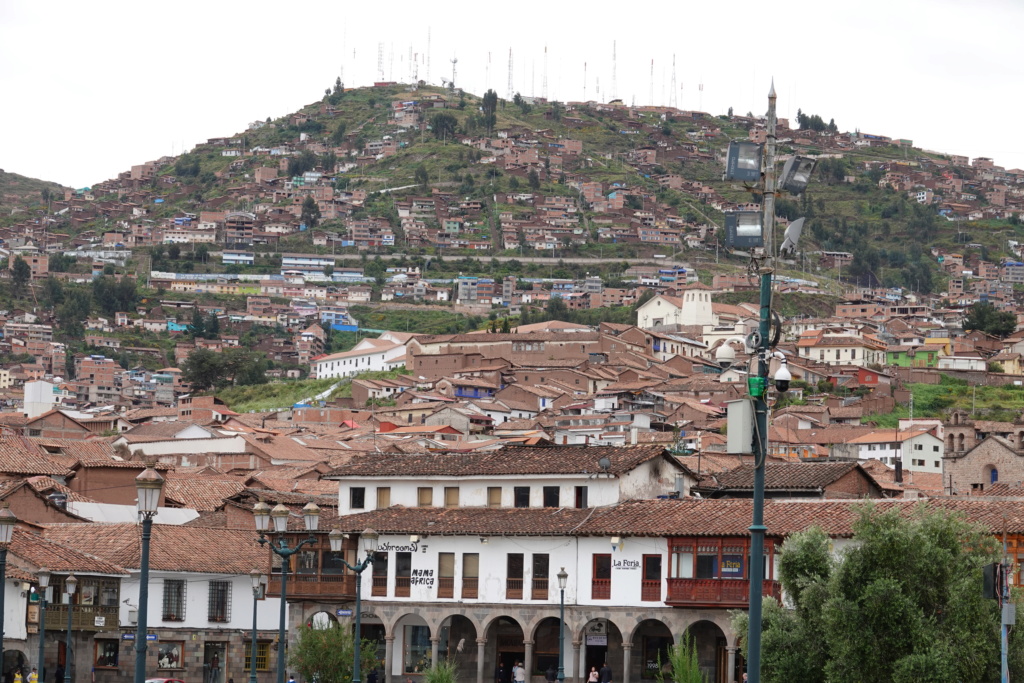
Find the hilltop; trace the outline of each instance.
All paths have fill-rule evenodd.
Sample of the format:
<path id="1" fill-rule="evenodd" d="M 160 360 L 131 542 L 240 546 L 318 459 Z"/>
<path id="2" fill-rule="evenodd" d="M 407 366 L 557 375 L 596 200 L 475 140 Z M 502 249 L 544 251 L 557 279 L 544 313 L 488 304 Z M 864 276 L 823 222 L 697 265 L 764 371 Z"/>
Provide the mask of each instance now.
<path id="1" fill-rule="evenodd" d="M 46 199 L 51 192 L 54 198 L 63 199 L 65 188 L 57 183 L 27 177 L 0 169 L 0 216 L 11 219 L 19 219 L 18 214 L 23 212 L 38 213 L 46 208 Z M 48 194 L 44 195 L 45 190 Z"/>

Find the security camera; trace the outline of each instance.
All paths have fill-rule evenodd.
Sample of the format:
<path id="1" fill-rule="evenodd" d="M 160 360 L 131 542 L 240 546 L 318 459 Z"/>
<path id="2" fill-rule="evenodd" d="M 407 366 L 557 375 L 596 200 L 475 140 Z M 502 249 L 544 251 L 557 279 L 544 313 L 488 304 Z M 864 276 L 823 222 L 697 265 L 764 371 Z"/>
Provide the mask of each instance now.
<path id="1" fill-rule="evenodd" d="M 776 389 L 781 393 L 788 391 L 792 377 L 791 373 L 788 369 L 786 360 L 782 359 L 780 366 L 776 372 L 774 378 Z"/>
<path id="2" fill-rule="evenodd" d="M 736 358 L 736 353 L 727 340 L 720 346 L 716 352 L 716 360 L 721 368 L 724 370 L 728 370 L 733 364 Z"/>

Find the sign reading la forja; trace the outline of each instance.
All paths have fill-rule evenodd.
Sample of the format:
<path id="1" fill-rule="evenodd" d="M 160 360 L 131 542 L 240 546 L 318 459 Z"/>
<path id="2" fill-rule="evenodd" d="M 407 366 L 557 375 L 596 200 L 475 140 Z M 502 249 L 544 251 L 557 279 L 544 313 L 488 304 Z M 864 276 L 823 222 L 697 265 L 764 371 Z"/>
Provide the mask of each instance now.
<path id="1" fill-rule="evenodd" d="M 613 562 L 613 569 L 624 570 L 635 570 L 639 569 L 641 565 L 640 561 L 634 560 L 623 560 L 615 559 Z"/>
<path id="2" fill-rule="evenodd" d="M 742 579 L 744 575 L 744 555 L 723 555 L 720 570 L 720 576 L 723 578 L 738 578 Z"/>

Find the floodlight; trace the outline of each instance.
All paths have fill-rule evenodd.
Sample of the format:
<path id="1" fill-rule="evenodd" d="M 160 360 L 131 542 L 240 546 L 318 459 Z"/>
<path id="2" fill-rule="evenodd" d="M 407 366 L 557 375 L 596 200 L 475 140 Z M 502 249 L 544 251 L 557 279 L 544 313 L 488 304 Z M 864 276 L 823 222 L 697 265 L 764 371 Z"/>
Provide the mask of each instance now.
<path id="1" fill-rule="evenodd" d="M 761 170 L 762 144 L 743 141 L 732 141 L 729 145 L 725 178 L 729 180 L 737 180 L 743 182 L 756 182 L 760 180 Z"/>
<path id="2" fill-rule="evenodd" d="M 780 188 L 789 192 L 794 195 L 798 195 L 804 191 L 808 184 L 812 173 L 816 164 L 816 160 L 806 157 L 793 156 L 784 165 L 780 182 Z"/>
<path id="3" fill-rule="evenodd" d="M 726 245 L 731 248 L 747 249 L 764 247 L 764 239 L 760 212 L 753 211 L 736 211 L 725 213 Z"/>

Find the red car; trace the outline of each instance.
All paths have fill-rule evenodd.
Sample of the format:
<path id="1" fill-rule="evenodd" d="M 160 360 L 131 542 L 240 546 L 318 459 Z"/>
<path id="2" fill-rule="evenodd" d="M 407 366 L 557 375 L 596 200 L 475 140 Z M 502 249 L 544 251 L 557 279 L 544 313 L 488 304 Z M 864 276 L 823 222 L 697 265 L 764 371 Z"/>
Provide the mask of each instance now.
<path id="1" fill-rule="evenodd" d="M 144 683 L 185 683 L 183 680 L 174 678 L 147 678 Z"/>

